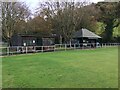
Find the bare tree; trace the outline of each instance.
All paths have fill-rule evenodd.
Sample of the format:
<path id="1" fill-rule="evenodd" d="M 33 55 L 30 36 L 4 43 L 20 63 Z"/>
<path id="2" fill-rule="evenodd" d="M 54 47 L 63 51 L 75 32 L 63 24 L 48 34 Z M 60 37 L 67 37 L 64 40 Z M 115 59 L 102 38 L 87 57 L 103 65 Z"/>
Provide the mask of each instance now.
<path id="1" fill-rule="evenodd" d="M 28 9 L 25 5 L 25 4 L 18 2 L 2 2 L 2 35 L 4 40 L 8 42 L 9 46 L 10 44 L 10 39 L 15 32 L 16 32 L 15 27 L 16 23 L 20 21 L 18 20 L 25 20 L 29 15 L 30 14 Z"/>
<path id="2" fill-rule="evenodd" d="M 66 44 L 69 41 L 71 41 L 73 34 L 74 31 L 75 33 L 76 27 L 78 27 L 79 26 L 85 13 L 85 11 L 80 8 L 82 8 L 86 5 L 88 4 L 85 2 L 76 2 L 75 4 L 74 0 L 70 2 L 46 2 L 41 4 L 40 2 L 40 8 L 38 12 L 38 14 L 44 17 L 45 15 L 47 18 L 47 20 L 52 20 L 52 25 L 55 33 L 61 37 L 63 37 Z"/>

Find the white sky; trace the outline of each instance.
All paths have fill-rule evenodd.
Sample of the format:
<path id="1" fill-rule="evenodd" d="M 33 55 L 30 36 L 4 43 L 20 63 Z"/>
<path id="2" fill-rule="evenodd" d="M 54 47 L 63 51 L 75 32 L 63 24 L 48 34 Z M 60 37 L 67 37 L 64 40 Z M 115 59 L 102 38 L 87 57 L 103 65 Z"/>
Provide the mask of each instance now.
<path id="1" fill-rule="evenodd" d="M 30 7 L 30 10 L 32 10 L 33 13 L 35 9 L 37 8 L 39 2 L 45 2 L 45 1 L 47 2 L 47 1 L 57 1 L 57 0 L 20 0 L 27 3 L 26 4 Z M 100 1 L 104 1 L 104 0 L 86 0 L 87 1 L 93 2 L 96 3 Z M 71 0 L 59 0 L 59 1 L 71 1 Z M 80 0 L 77 0 L 77 1 L 80 1 Z M 82 0 L 81 0 L 82 1 Z"/>

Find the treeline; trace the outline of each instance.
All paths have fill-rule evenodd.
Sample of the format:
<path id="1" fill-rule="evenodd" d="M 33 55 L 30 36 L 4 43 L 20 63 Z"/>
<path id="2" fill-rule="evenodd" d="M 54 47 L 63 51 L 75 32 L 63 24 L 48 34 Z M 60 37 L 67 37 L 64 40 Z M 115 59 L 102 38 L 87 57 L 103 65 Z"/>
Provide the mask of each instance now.
<path id="1" fill-rule="evenodd" d="M 2 35 L 3 40 L 9 43 L 12 36 L 12 35 L 17 34 L 31 34 L 36 35 L 41 37 L 45 36 L 49 36 L 52 34 L 59 36 L 63 38 L 65 43 L 70 41 L 72 38 L 72 34 L 76 31 L 81 29 L 82 28 L 86 28 L 98 34 L 103 38 L 103 42 L 118 42 L 120 37 L 120 34 L 118 33 L 114 35 L 115 32 L 119 31 L 120 19 L 120 2 L 114 3 L 115 2 L 106 3 L 108 2 L 93 4 L 95 3 L 81 2 L 49 2 L 39 3 L 39 8 L 37 8 L 36 13 L 33 15 L 32 15 L 30 10 L 29 9 L 25 4 L 26 3 L 16 2 L 3 2 L 2 5 Z M 33 18 L 30 16 L 34 16 Z"/>

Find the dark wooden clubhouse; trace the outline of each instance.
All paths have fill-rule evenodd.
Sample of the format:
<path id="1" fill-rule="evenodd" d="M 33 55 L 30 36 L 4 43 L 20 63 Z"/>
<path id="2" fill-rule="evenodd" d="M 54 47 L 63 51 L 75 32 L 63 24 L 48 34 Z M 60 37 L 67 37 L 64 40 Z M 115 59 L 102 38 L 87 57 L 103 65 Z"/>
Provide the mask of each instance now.
<path id="1" fill-rule="evenodd" d="M 46 37 L 40 37 L 33 35 L 23 35 L 17 34 L 19 35 L 13 35 L 11 39 L 11 46 L 47 46 L 55 44 L 54 43 L 55 38 L 51 36 L 50 38 L 50 36 Z"/>

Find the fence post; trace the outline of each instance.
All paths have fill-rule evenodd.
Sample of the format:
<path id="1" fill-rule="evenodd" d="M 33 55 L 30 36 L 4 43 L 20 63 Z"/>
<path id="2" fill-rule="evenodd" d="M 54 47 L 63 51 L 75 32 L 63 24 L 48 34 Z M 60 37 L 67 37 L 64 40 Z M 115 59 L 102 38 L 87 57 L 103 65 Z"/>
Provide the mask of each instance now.
<path id="1" fill-rule="evenodd" d="M 54 48 L 54 52 L 55 50 L 55 44 L 53 48 Z"/>
<path id="2" fill-rule="evenodd" d="M 17 47 L 17 53 L 19 53 L 19 47 Z"/>
<path id="3" fill-rule="evenodd" d="M 8 45 L 7 50 L 7 55 L 11 54 L 10 53 L 10 47 Z"/>
<path id="4" fill-rule="evenodd" d="M 52 46 L 46 46 L 48 47 L 47 50 L 49 51 L 51 47 Z"/>
<path id="5" fill-rule="evenodd" d="M 27 53 L 27 45 L 26 47 L 26 55 Z"/>
<path id="6" fill-rule="evenodd" d="M 76 49 L 76 45 L 74 43 L 74 49 Z"/>
<path id="7" fill-rule="evenodd" d="M 34 46 L 34 52 L 36 52 L 36 46 Z"/>
<path id="8" fill-rule="evenodd" d="M 79 42 L 79 47 L 77 48 L 81 49 L 81 44 Z"/>
<path id="9" fill-rule="evenodd" d="M 43 51 L 43 45 L 41 49 L 42 49 L 42 53 Z"/>
<path id="10" fill-rule="evenodd" d="M 66 43 L 65 45 L 65 52 L 66 50 Z"/>

